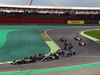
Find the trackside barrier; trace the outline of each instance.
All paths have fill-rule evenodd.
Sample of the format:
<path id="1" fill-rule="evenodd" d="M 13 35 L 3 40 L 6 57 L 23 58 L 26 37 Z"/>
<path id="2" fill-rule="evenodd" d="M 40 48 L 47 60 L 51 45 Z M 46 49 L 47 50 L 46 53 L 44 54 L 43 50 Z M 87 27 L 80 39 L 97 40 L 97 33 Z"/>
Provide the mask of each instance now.
<path id="1" fill-rule="evenodd" d="M 100 24 L 99 21 L 100 20 L 84 20 L 84 23 L 87 24 Z"/>

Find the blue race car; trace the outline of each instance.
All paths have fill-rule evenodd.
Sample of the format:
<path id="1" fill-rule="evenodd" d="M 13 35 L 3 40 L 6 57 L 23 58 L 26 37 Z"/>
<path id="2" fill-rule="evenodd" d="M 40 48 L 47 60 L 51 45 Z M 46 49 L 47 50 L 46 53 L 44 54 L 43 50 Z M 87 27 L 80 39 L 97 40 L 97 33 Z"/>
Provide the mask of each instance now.
<path id="1" fill-rule="evenodd" d="M 42 59 L 42 61 L 47 61 L 57 59 L 59 59 L 59 56 L 56 54 L 52 54 L 49 56 L 47 56 Z"/>
<path id="2" fill-rule="evenodd" d="M 65 54 L 65 56 L 71 57 L 69 56 L 75 55 L 75 51 L 73 50 L 68 50 Z"/>

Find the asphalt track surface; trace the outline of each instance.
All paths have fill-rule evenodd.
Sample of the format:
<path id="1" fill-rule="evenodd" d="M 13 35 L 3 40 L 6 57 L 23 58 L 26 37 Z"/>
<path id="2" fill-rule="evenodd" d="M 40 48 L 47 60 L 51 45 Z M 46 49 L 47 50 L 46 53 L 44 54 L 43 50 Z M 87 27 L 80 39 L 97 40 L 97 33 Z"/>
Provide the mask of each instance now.
<path id="1" fill-rule="evenodd" d="M 15 71 L 19 71 L 34 70 L 45 69 L 52 68 L 63 67 L 72 66 L 86 64 L 91 63 L 100 62 L 100 44 L 89 39 L 80 35 L 79 32 L 82 31 L 92 29 L 100 29 L 100 26 L 95 26 L 91 27 L 82 27 L 68 28 L 58 29 L 52 30 L 48 30 L 47 33 L 53 40 L 54 41 L 62 48 L 64 47 L 64 43 L 63 43 L 59 41 L 60 37 L 62 37 L 62 36 L 67 38 L 72 44 L 73 45 L 76 52 L 76 55 L 75 56 L 67 57 L 62 57 L 58 60 L 51 61 L 47 62 L 38 62 L 29 64 L 17 65 L 6 64 L 4 65 L 0 65 L 0 72 L 4 72 Z M 78 44 L 78 41 L 76 41 L 73 39 L 76 35 L 77 36 L 81 37 L 84 42 L 85 42 L 87 46 L 80 47 Z"/>

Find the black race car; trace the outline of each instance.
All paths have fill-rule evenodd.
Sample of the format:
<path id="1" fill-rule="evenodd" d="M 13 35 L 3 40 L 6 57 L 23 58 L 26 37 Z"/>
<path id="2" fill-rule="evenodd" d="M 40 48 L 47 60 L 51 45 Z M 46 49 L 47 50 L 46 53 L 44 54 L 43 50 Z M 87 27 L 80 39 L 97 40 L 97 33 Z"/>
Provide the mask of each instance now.
<path id="1" fill-rule="evenodd" d="M 16 60 L 11 63 L 13 65 L 19 64 L 23 64 L 23 60 Z"/>
<path id="2" fill-rule="evenodd" d="M 13 65 L 24 64 L 28 63 L 32 63 L 36 62 L 36 59 L 26 58 L 24 58 L 20 60 L 16 60 L 11 63 Z"/>
<path id="3" fill-rule="evenodd" d="M 65 50 L 69 50 L 73 48 L 74 47 L 70 44 L 69 44 L 65 46 L 64 49 Z"/>
<path id="4" fill-rule="evenodd" d="M 77 36 L 73 38 L 75 39 L 73 40 L 79 41 L 83 40 L 79 37 Z"/>
<path id="5" fill-rule="evenodd" d="M 61 42 L 65 42 L 66 40 L 66 38 L 65 37 L 61 37 L 60 40 Z"/>
<path id="6" fill-rule="evenodd" d="M 36 59 L 32 58 L 26 58 L 22 59 L 24 64 L 27 63 L 32 63 L 36 62 Z"/>
<path id="7" fill-rule="evenodd" d="M 66 40 L 64 44 L 65 44 L 65 46 L 71 45 L 71 42 L 70 42 Z"/>
<path id="8" fill-rule="evenodd" d="M 79 44 L 79 46 L 86 46 L 85 42 L 84 41 L 80 41 Z"/>

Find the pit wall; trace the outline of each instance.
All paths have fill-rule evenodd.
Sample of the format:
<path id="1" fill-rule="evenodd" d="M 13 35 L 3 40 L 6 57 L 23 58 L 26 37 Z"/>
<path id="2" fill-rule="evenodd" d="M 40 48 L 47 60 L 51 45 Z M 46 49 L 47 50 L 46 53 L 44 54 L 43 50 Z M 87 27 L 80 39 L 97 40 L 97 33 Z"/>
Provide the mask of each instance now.
<path id="1" fill-rule="evenodd" d="M 41 18 L 21 18 L 7 17 L 0 17 L 0 24 L 100 24 L 100 20 L 79 20 L 75 19 L 75 20 L 61 19 L 51 19 L 43 18 L 45 19 Z"/>

